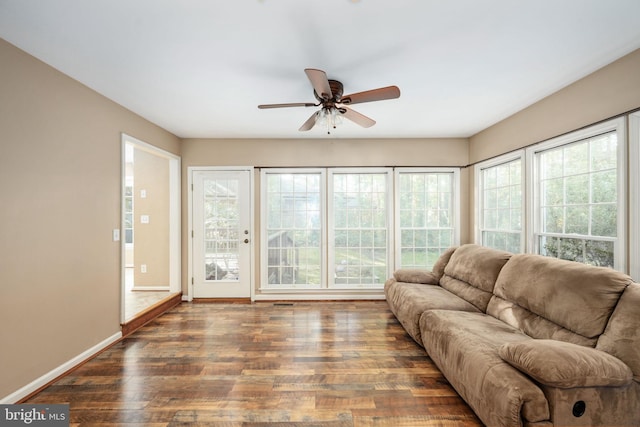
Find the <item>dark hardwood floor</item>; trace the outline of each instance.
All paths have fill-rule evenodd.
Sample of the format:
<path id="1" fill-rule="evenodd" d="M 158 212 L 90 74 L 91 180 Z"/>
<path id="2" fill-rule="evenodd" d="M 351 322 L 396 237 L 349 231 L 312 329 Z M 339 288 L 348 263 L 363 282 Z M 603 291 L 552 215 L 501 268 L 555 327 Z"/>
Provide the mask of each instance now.
<path id="1" fill-rule="evenodd" d="M 223 303 L 183 303 L 151 322 L 31 398 L 27 403 L 70 403 L 71 426 L 100 425 L 177 426 L 186 425 L 268 427 L 287 426 L 357 427 L 372 426 L 482 426 L 470 409 L 455 392 L 419 346 L 412 341 L 392 314 L 385 301 L 357 301 L 353 302 L 312 302 L 235 304 Z"/>

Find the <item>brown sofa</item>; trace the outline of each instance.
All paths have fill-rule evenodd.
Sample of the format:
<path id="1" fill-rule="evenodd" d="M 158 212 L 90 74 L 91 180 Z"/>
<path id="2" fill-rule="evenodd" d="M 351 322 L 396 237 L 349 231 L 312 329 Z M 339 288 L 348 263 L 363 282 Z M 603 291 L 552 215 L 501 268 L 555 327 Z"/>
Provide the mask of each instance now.
<path id="1" fill-rule="evenodd" d="M 640 286 L 629 277 L 614 270 L 529 254 L 512 254 L 474 245 L 465 245 L 445 251 L 431 270 L 398 270 L 385 284 L 385 294 L 391 310 L 414 340 L 424 347 L 430 357 L 461 396 L 487 426 L 640 426 Z"/>

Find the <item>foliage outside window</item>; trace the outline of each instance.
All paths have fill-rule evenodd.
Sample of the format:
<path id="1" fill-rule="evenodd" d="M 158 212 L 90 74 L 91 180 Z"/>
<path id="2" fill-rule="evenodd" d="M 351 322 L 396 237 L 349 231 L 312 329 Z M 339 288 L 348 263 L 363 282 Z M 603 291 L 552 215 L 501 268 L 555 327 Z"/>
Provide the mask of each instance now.
<path id="1" fill-rule="evenodd" d="M 615 267 L 615 244 L 618 237 L 618 178 L 619 174 L 617 133 L 613 131 L 536 153 L 536 161 L 539 179 L 538 186 L 538 202 L 539 230 L 537 234 L 539 253 L 557 258 L 573 260 L 599 266 Z"/>

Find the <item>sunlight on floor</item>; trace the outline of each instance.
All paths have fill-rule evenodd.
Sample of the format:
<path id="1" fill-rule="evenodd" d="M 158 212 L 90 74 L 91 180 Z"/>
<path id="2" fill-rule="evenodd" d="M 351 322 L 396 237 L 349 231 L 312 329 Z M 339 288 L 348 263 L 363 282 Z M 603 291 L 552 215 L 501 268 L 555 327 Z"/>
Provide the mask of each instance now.
<path id="1" fill-rule="evenodd" d="M 125 301 L 125 318 L 127 321 L 131 319 L 141 312 L 160 301 L 170 296 L 172 294 L 168 291 L 147 291 L 133 290 L 133 268 L 126 268 L 125 273 L 125 290 L 126 294 Z"/>

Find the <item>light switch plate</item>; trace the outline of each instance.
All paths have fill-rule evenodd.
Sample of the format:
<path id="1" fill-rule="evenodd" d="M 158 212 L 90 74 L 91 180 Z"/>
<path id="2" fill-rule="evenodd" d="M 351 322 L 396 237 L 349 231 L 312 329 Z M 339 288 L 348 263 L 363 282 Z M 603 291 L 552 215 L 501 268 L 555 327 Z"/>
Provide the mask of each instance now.
<path id="1" fill-rule="evenodd" d="M 141 223 L 144 224 L 148 224 L 149 222 L 149 215 L 141 215 L 140 220 Z"/>
<path id="2" fill-rule="evenodd" d="M 112 239 L 115 243 L 116 242 L 120 240 L 120 230 L 118 229 L 113 229 L 112 234 Z"/>

